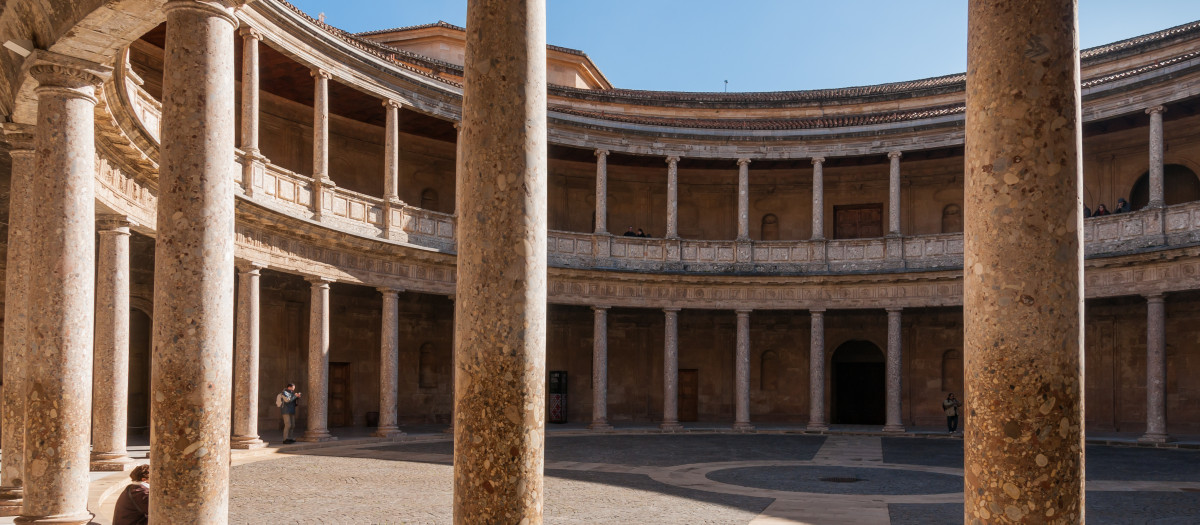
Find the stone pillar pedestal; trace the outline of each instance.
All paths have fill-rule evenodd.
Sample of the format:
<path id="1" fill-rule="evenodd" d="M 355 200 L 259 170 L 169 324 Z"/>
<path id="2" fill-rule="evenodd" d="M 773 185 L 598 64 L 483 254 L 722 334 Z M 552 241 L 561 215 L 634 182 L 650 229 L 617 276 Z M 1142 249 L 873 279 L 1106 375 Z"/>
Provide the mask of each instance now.
<path id="1" fill-rule="evenodd" d="M 104 216 L 98 221 L 99 243 L 97 261 L 92 397 L 92 436 L 91 471 L 122 471 L 131 469 L 135 465 L 127 454 L 129 367 L 129 256 L 130 222 L 125 216 Z"/>
<path id="2" fill-rule="evenodd" d="M 1157 208 L 1165 206 L 1164 191 L 1164 148 L 1163 125 L 1163 114 L 1166 108 L 1160 105 L 1149 108 L 1144 111 L 1150 116 L 1149 137 L 1149 197 L 1147 208 Z"/>
<path id="3" fill-rule="evenodd" d="M 593 387 L 593 418 L 588 427 L 591 430 L 608 431 L 614 428 L 608 423 L 607 410 L 607 378 L 608 356 L 607 322 L 609 307 L 603 306 L 594 306 L 593 365 L 592 383 Z"/>
<path id="4" fill-rule="evenodd" d="M 35 92 L 38 102 L 34 168 L 31 187 L 37 200 L 31 207 L 27 329 L 29 356 L 25 364 L 26 380 L 23 386 L 26 416 L 24 459 L 24 502 L 17 523 L 88 523 L 93 516 L 87 509 L 89 477 L 89 440 L 92 370 L 95 257 L 94 187 L 95 175 L 94 116 L 97 86 L 111 73 L 108 68 L 40 50 L 26 59 L 31 77 L 38 82 Z"/>
<path id="5" fill-rule="evenodd" d="M 900 200 L 901 196 L 900 187 L 900 159 L 903 153 L 899 151 L 893 151 L 888 153 L 888 157 L 890 162 L 889 179 L 889 202 L 888 206 L 889 220 L 889 225 L 888 236 L 899 236 L 901 230 L 900 221 L 901 217 L 900 210 L 901 205 Z"/>
<path id="6" fill-rule="evenodd" d="M 888 316 L 888 344 L 886 360 L 886 423 L 883 428 L 883 432 L 904 432 L 902 421 L 902 349 L 901 308 L 888 308 L 887 312 Z"/>
<path id="7" fill-rule="evenodd" d="M 811 159 L 813 166 L 812 209 L 812 229 L 811 240 L 820 240 L 824 239 L 824 235 L 823 216 L 824 212 L 823 193 L 823 163 L 827 160 L 823 157 L 814 157 Z"/>
<path id="8" fill-rule="evenodd" d="M 675 239 L 679 238 L 678 231 L 678 163 L 680 159 L 678 156 L 669 156 L 666 160 L 668 165 L 667 190 L 667 222 L 665 238 L 670 239 Z"/>
<path id="9" fill-rule="evenodd" d="M 965 142 L 964 323 L 965 407 L 970 417 L 964 433 L 964 523 L 1080 523 L 1084 522 L 1083 345 L 1083 221 L 1081 212 L 1080 99 L 1076 1 L 1068 0 L 1001 0 L 969 3 L 969 20 Z"/>
<path id="10" fill-rule="evenodd" d="M 594 153 L 597 159 L 596 168 L 595 220 L 594 218 L 595 226 L 594 233 L 599 234 L 607 233 L 607 156 L 611 153 L 607 150 L 597 149 Z"/>
<path id="11" fill-rule="evenodd" d="M 739 158 L 737 162 L 739 170 L 738 181 L 738 232 L 736 241 L 750 241 L 749 226 L 749 200 L 748 169 L 751 159 L 747 158 Z"/>
<path id="12" fill-rule="evenodd" d="M 398 295 L 402 290 L 389 288 L 379 288 L 383 298 L 381 328 L 380 375 L 380 401 L 378 427 L 373 433 L 373 437 L 393 438 L 405 435 L 398 427 L 398 382 L 399 354 Z"/>
<path id="13" fill-rule="evenodd" d="M 331 435 L 327 427 L 328 405 L 329 347 L 330 338 L 329 327 L 329 290 L 332 279 L 321 277 L 314 277 L 309 279 L 311 287 L 309 333 L 308 372 L 308 392 L 303 392 L 302 400 L 307 402 L 307 429 L 298 441 L 313 442 L 332 441 L 338 439 Z"/>
<path id="14" fill-rule="evenodd" d="M 238 26 L 231 1 L 174 0 L 165 4 L 167 32 L 164 68 L 162 139 L 155 254 L 151 421 L 150 523 L 218 523 L 227 521 L 231 424 L 231 394 L 234 334 L 235 236 L 234 180 L 230 171 L 235 137 L 234 29 Z"/>
<path id="15" fill-rule="evenodd" d="M 1147 415 L 1145 434 L 1139 438 L 1139 442 L 1148 443 L 1163 443 L 1168 441 L 1165 392 L 1166 387 L 1165 332 L 1165 310 L 1164 297 L 1161 293 L 1146 296 L 1147 302 L 1146 389 Z"/>
<path id="16" fill-rule="evenodd" d="M 238 283 L 233 408 L 233 433 L 230 446 L 235 449 L 256 449 L 267 445 L 258 434 L 259 399 L 260 393 L 259 377 L 260 337 L 260 284 L 261 271 L 266 265 L 254 262 L 245 262 L 237 265 L 238 273 Z"/>
<path id="17" fill-rule="evenodd" d="M 11 173 L 6 277 L 5 282 L 3 353 L 3 376 L 0 394 L 2 407 L 0 431 L 0 516 L 14 516 L 20 513 L 23 496 L 23 473 L 25 413 L 24 383 L 28 348 L 28 321 L 27 310 L 33 241 L 31 234 L 34 209 L 33 174 L 35 161 L 33 145 L 34 141 L 33 126 L 8 123 L 2 125 L 10 149 Z"/>
<path id="18" fill-rule="evenodd" d="M 545 0 L 498 0 L 468 3 L 464 76 L 461 186 L 457 189 L 459 206 L 455 348 L 454 523 L 542 523 L 545 420 L 546 416 L 547 120 Z"/>
<path id="19" fill-rule="evenodd" d="M 664 365 L 664 399 L 663 419 L 660 425 L 661 430 L 669 432 L 683 431 L 683 427 L 678 421 L 678 317 L 680 309 L 676 308 L 665 308 Z"/>
<path id="20" fill-rule="evenodd" d="M 811 329 L 809 354 L 810 360 L 809 380 L 810 410 L 809 419 L 806 430 L 811 431 L 825 431 L 829 429 L 825 415 L 825 377 L 824 366 L 825 360 L 824 309 L 810 309 L 811 319 Z"/>
<path id="21" fill-rule="evenodd" d="M 749 319 L 751 310 L 736 310 L 737 319 L 735 369 L 735 421 L 733 427 L 733 431 L 746 432 L 753 431 L 754 427 L 750 422 L 750 326 Z"/>

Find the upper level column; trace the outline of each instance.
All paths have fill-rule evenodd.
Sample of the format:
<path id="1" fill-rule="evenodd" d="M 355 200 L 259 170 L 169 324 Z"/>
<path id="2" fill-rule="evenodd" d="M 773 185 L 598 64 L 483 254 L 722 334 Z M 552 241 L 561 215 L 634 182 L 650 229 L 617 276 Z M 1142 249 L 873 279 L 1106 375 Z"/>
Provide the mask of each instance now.
<path id="1" fill-rule="evenodd" d="M 677 165 L 680 159 L 678 156 L 669 156 L 665 159 L 668 165 L 667 198 L 667 220 L 666 233 L 665 237 L 669 239 L 675 239 L 679 237 L 678 232 L 678 169 Z"/>
<path id="2" fill-rule="evenodd" d="M 607 219 L 607 156 L 611 153 L 607 150 L 602 149 L 598 149 L 593 152 L 597 158 L 596 167 L 595 223 L 595 234 L 607 233 L 606 221 Z"/>
<path id="3" fill-rule="evenodd" d="M 900 234 L 901 227 L 900 224 L 900 200 L 901 196 L 900 189 L 900 159 L 903 153 L 899 151 L 893 151 L 888 153 L 888 157 L 890 161 L 889 180 L 889 226 L 888 235 L 894 236 Z"/>
<path id="4" fill-rule="evenodd" d="M 228 170 L 234 151 L 234 30 L 239 24 L 233 13 L 234 1 L 175 0 L 165 3 L 166 21 L 161 159 L 155 252 L 153 332 L 152 425 L 151 458 L 150 515 L 150 523 L 219 523 L 228 519 L 228 499 L 234 324 L 234 184 Z"/>
<path id="5" fill-rule="evenodd" d="M 386 111 L 385 142 L 384 175 L 384 200 L 390 203 L 399 203 L 398 189 L 399 179 L 399 112 L 402 106 L 398 101 L 387 100 L 383 102 Z"/>
<path id="6" fill-rule="evenodd" d="M 314 79 L 313 156 L 312 178 L 313 182 L 312 194 L 314 214 L 318 220 L 323 214 L 326 201 L 325 186 L 335 186 L 329 175 L 329 122 L 328 99 L 328 82 L 332 74 L 322 69 L 314 69 L 310 72 Z"/>
<path id="7" fill-rule="evenodd" d="M 247 195 L 253 195 L 255 174 L 263 170 L 262 164 L 265 160 L 261 153 L 259 144 L 260 120 L 260 74 L 259 43 L 264 37 L 259 30 L 244 26 L 240 31 L 243 43 L 242 81 L 241 88 L 241 148 L 246 157 L 243 172 L 242 186 Z"/>
<path id="8" fill-rule="evenodd" d="M 38 201 L 31 207 L 28 314 L 28 340 L 31 359 L 25 364 L 26 435 L 23 508 L 17 522 L 87 524 L 92 517 L 87 508 L 89 476 L 89 440 L 94 317 L 95 235 L 94 190 L 96 162 L 94 124 L 97 88 L 111 72 L 107 67 L 39 50 L 25 60 L 30 74 L 37 83 L 37 125 L 34 138 L 35 166 L 31 185 Z M 232 141 L 222 163 L 226 167 L 232 156 Z"/>
<path id="9" fill-rule="evenodd" d="M 825 157 L 813 157 L 811 160 L 813 167 L 812 200 L 812 229 L 811 240 L 820 240 L 824 238 L 823 213 L 824 215 L 823 190 L 823 164 L 825 161 Z"/>
<path id="10" fill-rule="evenodd" d="M 742 241 L 746 241 L 750 240 L 749 229 L 749 200 L 748 169 L 751 159 L 747 158 L 739 158 L 737 162 L 739 168 L 738 185 L 738 231 L 737 240 Z"/>
<path id="11" fill-rule="evenodd" d="M 1150 115 L 1149 138 L 1149 199 L 1147 207 L 1154 208 L 1165 206 L 1163 181 L 1164 165 L 1163 114 L 1165 110 L 1164 106 L 1159 105 L 1146 109 L 1145 112 Z"/>

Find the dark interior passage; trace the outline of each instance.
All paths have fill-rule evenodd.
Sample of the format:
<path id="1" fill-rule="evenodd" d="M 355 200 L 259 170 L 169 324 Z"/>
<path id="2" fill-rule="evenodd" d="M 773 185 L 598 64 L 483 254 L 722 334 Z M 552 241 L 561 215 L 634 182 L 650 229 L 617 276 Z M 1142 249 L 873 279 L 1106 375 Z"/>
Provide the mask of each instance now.
<path id="1" fill-rule="evenodd" d="M 885 421 L 885 368 L 883 352 L 873 343 L 855 340 L 844 343 L 835 350 L 832 359 L 831 387 L 832 395 L 832 422 L 838 424 L 859 424 L 882 425 Z"/>

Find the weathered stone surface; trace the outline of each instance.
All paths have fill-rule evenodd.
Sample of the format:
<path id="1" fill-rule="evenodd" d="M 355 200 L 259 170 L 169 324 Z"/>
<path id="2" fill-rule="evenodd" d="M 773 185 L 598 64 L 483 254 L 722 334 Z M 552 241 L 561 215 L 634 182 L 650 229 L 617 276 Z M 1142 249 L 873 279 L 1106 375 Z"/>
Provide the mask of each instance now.
<path id="1" fill-rule="evenodd" d="M 1166 425 L 1167 421 L 1166 404 L 1166 336 L 1164 295 L 1160 294 L 1146 296 L 1147 305 L 1146 362 L 1146 430 L 1139 442 L 1160 443 L 1167 441 Z"/>
<path id="2" fill-rule="evenodd" d="M 377 437 L 390 438 L 405 435 L 398 427 L 398 388 L 399 360 L 398 296 L 400 290 L 388 288 L 380 288 L 383 300 L 381 320 L 379 416 L 377 430 L 372 434 Z"/>
<path id="3" fill-rule="evenodd" d="M 608 423 L 607 408 L 608 361 L 608 307 L 598 306 L 592 308 L 594 313 L 593 331 L 592 392 L 593 398 L 592 421 L 589 425 L 588 429 L 604 431 L 614 428 Z"/>
<path id="4" fill-rule="evenodd" d="M 260 356 L 261 293 L 260 289 L 261 271 L 266 265 L 253 262 L 238 263 L 238 286 L 233 399 L 233 424 L 231 446 L 236 449 L 252 449 L 264 447 L 266 443 L 258 436 L 258 421 L 260 388 L 259 376 Z"/>
<path id="5" fill-rule="evenodd" d="M 1083 301 L 1080 133 L 1076 2 L 1072 0 L 1007 0 L 972 3 L 969 10 L 964 283 L 966 397 L 963 405 L 971 420 L 965 431 L 965 523 L 1080 523 L 1084 521 L 1083 402 L 1082 381 Z"/>
<path id="6" fill-rule="evenodd" d="M 317 442 L 337 440 L 330 433 L 328 427 L 329 383 L 330 319 L 330 311 L 329 300 L 331 279 L 320 277 L 309 278 L 311 284 L 307 365 L 308 363 L 308 379 L 307 392 L 301 392 L 302 400 L 306 407 L 307 427 L 299 441 Z"/>
<path id="7" fill-rule="evenodd" d="M 810 398 L 808 423 L 806 428 L 811 431 L 822 431 L 829 430 L 825 413 L 825 374 L 824 370 L 825 358 L 825 311 L 821 309 L 811 309 L 810 313 L 811 319 L 809 357 L 809 394 Z"/>
<path id="8" fill-rule="evenodd" d="M 750 422 L 750 351 L 750 310 L 738 310 L 736 314 L 737 318 L 735 363 L 735 420 L 733 427 L 734 431 L 753 431 L 754 427 Z"/>
<path id="9" fill-rule="evenodd" d="M 92 436 L 91 469 L 97 471 L 119 471 L 131 469 L 134 465 L 127 452 L 129 389 L 130 267 L 129 253 L 130 223 L 126 216 L 103 216 L 97 223 L 99 242 L 98 248 L 95 308 L 95 337 L 92 391 Z"/>
<path id="10" fill-rule="evenodd" d="M 663 381 L 663 416 L 660 428 L 665 431 L 678 431 L 683 429 L 679 422 L 678 413 L 678 362 L 679 340 L 679 308 L 668 308 L 664 310 L 665 317 Z"/>
<path id="11" fill-rule="evenodd" d="M 904 432 L 904 427 L 902 421 L 902 378 L 903 374 L 902 361 L 902 342 L 901 309 L 892 308 L 887 310 L 888 329 L 885 373 L 886 389 L 886 421 L 883 431 L 888 432 Z"/>

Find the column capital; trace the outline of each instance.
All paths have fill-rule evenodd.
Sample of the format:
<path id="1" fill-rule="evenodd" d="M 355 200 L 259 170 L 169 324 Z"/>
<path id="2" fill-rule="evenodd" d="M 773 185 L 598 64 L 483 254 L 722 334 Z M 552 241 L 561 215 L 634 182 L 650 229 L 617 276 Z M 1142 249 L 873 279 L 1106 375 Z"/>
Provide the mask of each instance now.
<path id="1" fill-rule="evenodd" d="M 826 160 L 826 158 L 821 156 L 816 156 L 818 157 L 813 157 L 810 159 L 812 163 L 814 166 L 818 165 L 822 165 Z"/>
<path id="2" fill-rule="evenodd" d="M 811 315 L 818 316 L 823 315 L 827 311 L 826 308 L 810 308 L 809 311 Z"/>
<path id="3" fill-rule="evenodd" d="M 681 308 L 677 307 L 666 307 L 668 308 L 663 308 L 663 311 L 667 313 L 677 313 L 681 311 Z"/>
<path id="4" fill-rule="evenodd" d="M 383 106 L 389 109 L 397 109 L 395 110 L 403 109 L 404 105 L 400 102 L 395 100 L 387 99 L 382 102 Z M 458 127 L 457 122 L 455 125 L 456 129 Z"/>
<path id="5" fill-rule="evenodd" d="M 10 153 L 21 152 L 28 152 L 32 153 L 35 133 L 35 126 L 27 124 L 9 123 L 0 124 L 4 134 L 4 140 L 10 145 Z"/>
<path id="6" fill-rule="evenodd" d="M 239 34 L 245 39 L 250 39 L 260 41 L 264 40 L 264 36 L 263 32 L 255 28 L 248 26 L 244 26 L 239 30 Z"/>
<path id="7" fill-rule="evenodd" d="M 385 296 L 389 295 L 397 295 L 401 293 L 405 292 L 405 289 L 400 287 L 392 287 L 385 286 L 381 287 L 378 287 L 375 289 Z"/>
<path id="8" fill-rule="evenodd" d="M 605 311 L 609 310 L 612 306 L 602 305 L 593 305 L 591 308 L 595 311 Z"/>
<path id="9" fill-rule="evenodd" d="M 242 273 L 253 274 L 269 267 L 266 263 L 241 259 L 235 260 L 235 268 Z"/>
<path id="10" fill-rule="evenodd" d="M 239 7 L 247 2 L 240 0 L 169 0 L 163 7 L 164 13 L 177 9 L 184 9 L 195 10 L 217 16 L 227 21 L 232 24 L 235 29 L 239 26 L 239 22 L 233 12 L 234 8 Z"/>
<path id="11" fill-rule="evenodd" d="M 667 156 L 665 160 L 666 163 L 673 165 L 678 163 L 681 159 L 679 156 Z"/>
<path id="12" fill-rule="evenodd" d="M 902 312 L 903 308 L 904 307 L 889 307 L 884 309 L 890 314 L 898 314 Z"/>
<path id="13" fill-rule="evenodd" d="M 336 282 L 336 279 L 329 277 L 313 275 L 305 275 L 304 278 L 314 287 L 327 287 L 332 283 Z"/>
<path id="14" fill-rule="evenodd" d="M 77 90 L 87 88 L 97 88 L 112 75 L 112 67 L 103 65 L 77 58 L 43 50 L 35 50 L 27 60 L 28 73 L 39 83 L 37 89 L 57 89 Z"/>
<path id="15" fill-rule="evenodd" d="M 753 161 L 749 158 L 743 157 L 737 159 L 737 163 L 739 167 L 742 167 L 750 164 Z"/>
<path id="16" fill-rule="evenodd" d="M 605 157 L 609 155 L 611 151 L 604 149 L 597 149 L 594 151 L 594 155 L 598 157 Z"/>
<path id="17" fill-rule="evenodd" d="M 453 121 L 453 126 L 456 131 L 457 132 L 461 133 L 462 129 L 462 122 L 460 121 L 455 121 L 454 123 Z"/>
<path id="18" fill-rule="evenodd" d="M 1165 113 L 1166 109 L 1164 105 L 1157 105 L 1145 109 L 1145 113 L 1151 115 L 1156 114 L 1160 114 Z"/>
<path id="19" fill-rule="evenodd" d="M 456 300 L 456 294 L 447 294 L 447 299 L 452 302 L 455 302 Z"/>
<path id="20" fill-rule="evenodd" d="M 1164 302 L 1165 298 L 1164 293 L 1158 292 L 1160 293 L 1143 294 L 1144 298 L 1150 303 L 1160 303 Z"/>
<path id="21" fill-rule="evenodd" d="M 320 68 L 315 68 L 310 71 L 311 76 L 316 79 L 321 79 L 328 80 L 332 78 L 332 74 L 328 71 L 324 69 Z"/>
<path id="22" fill-rule="evenodd" d="M 739 309 L 735 310 L 735 312 L 738 317 L 746 317 L 750 315 L 753 310 L 751 309 Z"/>
<path id="23" fill-rule="evenodd" d="M 102 234 L 109 233 L 113 233 L 129 235 L 129 227 L 137 224 L 131 218 L 125 215 L 117 214 L 103 214 L 96 217 L 97 231 Z"/>
<path id="24" fill-rule="evenodd" d="M 897 159 L 901 157 L 903 153 L 898 150 L 894 150 L 896 151 L 891 151 L 887 153 L 887 157 L 890 159 Z"/>

